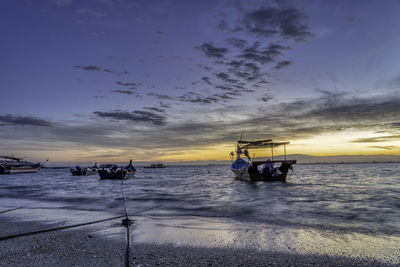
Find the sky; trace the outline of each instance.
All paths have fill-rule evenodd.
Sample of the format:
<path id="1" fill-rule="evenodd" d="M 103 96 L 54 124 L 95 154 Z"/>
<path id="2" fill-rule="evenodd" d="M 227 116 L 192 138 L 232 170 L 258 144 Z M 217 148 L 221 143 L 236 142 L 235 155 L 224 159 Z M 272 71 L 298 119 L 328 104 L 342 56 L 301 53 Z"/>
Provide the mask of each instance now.
<path id="1" fill-rule="evenodd" d="M 287 148 L 288 154 L 306 154 L 314 156 L 400 154 L 400 1 L 309 0 L 305 1 L 162 0 L 1 0 L 0 5 L 1 42 L 0 47 L 0 152 L 37 160 L 49 159 L 55 162 L 117 162 L 130 160 L 174 162 L 181 161 L 227 160 L 238 139 L 269 139 L 292 142 Z"/>

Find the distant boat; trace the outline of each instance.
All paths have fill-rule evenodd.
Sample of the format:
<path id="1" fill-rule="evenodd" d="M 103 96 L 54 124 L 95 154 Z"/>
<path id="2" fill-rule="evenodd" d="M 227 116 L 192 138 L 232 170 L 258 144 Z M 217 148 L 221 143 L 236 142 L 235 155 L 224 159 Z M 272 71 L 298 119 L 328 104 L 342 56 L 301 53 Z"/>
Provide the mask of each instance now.
<path id="1" fill-rule="evenodd" d="M 93 175 L 97 174 L 98 167 L 96 162 L 95 165 L 91 167 L 87 167 L 83 168 L 78 165 L 76 167 L 72 168 L 70 168 L 70 171 L 73 176 L 86 176 Z"/>
<path id="2" fill-rule="evenodd" d="M 23 158 L 19 158 L 12 156 L 0 156 L 0 174 L 6 174 L 27 173 L 34 173 L 38 171 L 48 160 L 42 163 L 35 163 L 28 161 L 24 161 Z"/>
<path id="3" fill-rule="evenodd" d="M 136 171 L 135 167 L 132 165 L 132 161 L 131 159 L 129 163 L 127 166 L 123 167 L 122 166 L 118 167 L 117 165 L 103 165 L 99 167 L 101 167 L 98 171 L 98 173 L 100 177 L 100 179 L 120 179 L 118 180 L 128 179 L 133 177 Z"/>
<path id="4" fill-rule="evenodd" d="M 144 166 L 144 168 L 166 168 L 166 167 L 165 165 L 161 163 L 156 163 L 158 164 L 151 164 L 148 166 Z"/>
<path id="5" fill-rule="evenodd" d="M 236 159 L 233 162 L 234 153 L 231 152 L 232 162 L 231 169 L 234 173 L 237 179 L 249 181 L 279 181 L 286 182 L 287 173 L 291 169 L 293 164 L 296 164 L 296 160 L 286 160 L 286 146 L 290 142 L 274 142 L 270 139 L 266 140 L 248 141 L 237 141 Z M 254 160 L 255 153 L 251 159 L 248 152 L 249 149 L 260 149 L 262 148 L 271 148 L 271 159 L 263 160 Z M 284 146 L 284 160 L 273 160 L 273 149 L 279 146 Z M 274 166 L 275 163 L 282 163 L 278 168 Z M 241 154 L 244 154 L 247 159 L 241 158 Z"/>

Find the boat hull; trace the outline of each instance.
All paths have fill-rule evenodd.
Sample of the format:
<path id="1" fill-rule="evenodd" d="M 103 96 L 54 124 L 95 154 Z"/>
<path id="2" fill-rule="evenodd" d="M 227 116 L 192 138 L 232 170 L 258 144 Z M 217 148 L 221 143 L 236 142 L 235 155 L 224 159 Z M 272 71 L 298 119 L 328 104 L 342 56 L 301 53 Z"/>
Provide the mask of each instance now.
<path id="1" fill-rule="evenodd" d="M 82 170 L 76 169 L 72 169 L 70 170 L 72 175 L 75 176 L 86 176 L 95 175 L 97 174 L 97 170 L 95 169 L 86 169 Z"/>
<path id="2" fill-rule="evenodd" d="M 234 178 L 247 181 L 268 181 L 273 182 L 275 181 L 286 182 L 287 175 L 289 171 L 296 162 L 295 160 L 282 161 L 281 166 L 275 170 L 273 174 L 268 174 L 265 172 L 263 173 L 258 170 L 258 166 L 265 163 L 264 161 L 254 162 L 250 164 L 239 169 L 231 168 L 236 177 Z"/>
<path id="3" fill-rule="evenodd" d="M 9 174 L 26 173 L 35 173 L 40 170 L 40 167 L 32 168 L 33 167 L 28 168 L 22 167 L 10 167 L 10 169 L 6 170 L 5 174 Z"/>
<path id="4" fill-rule="evenodd" d="M 135 171 L 129 171 L 125 170 L 121 171 L 121 170 L 113 172 L 112 172 L 108 170 L 98 170 L 98 172 L 100 179 L 104 179 L 119 180 L 125 180 L 134 177 Z"/>
<path id="5" fill-rule="evenodd" d="M 262 174 L 258 173 L 249 173 L 248 168 L 244 169 L 246 170 L 238 170 L 232 169 L 236 179 L 248 181 L 252 182 L 259 181 L 268 181 L 273 182 L 275 181 L 286 182 L 287 172 L 286 173 L 282 173 L 278 175 L 274 176 L 263 176 Z"/>

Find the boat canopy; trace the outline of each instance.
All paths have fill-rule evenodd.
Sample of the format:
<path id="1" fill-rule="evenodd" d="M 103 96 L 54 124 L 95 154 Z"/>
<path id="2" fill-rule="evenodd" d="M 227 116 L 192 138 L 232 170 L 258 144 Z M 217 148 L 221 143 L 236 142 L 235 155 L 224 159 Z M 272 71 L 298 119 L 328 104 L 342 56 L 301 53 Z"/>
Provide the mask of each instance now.
<path id="1" fill-rule="evenodd" d="M 24 158 L 19 158 L 12 156 L 0 156 L 0 158 L 13 160 L 18 161 L 24 160 L 22 159 Z"/>
<path id="2" fill-rule="evenodd" d="M 271 138 L 267 140 L 249 141 L 238 141 L 238 144 L 244 144 L 240 147 L 243 149 L 250 149 L 269 148 L 274 148 L 283 145 L 289 144 L 291 142 L 272 142 Z"/>

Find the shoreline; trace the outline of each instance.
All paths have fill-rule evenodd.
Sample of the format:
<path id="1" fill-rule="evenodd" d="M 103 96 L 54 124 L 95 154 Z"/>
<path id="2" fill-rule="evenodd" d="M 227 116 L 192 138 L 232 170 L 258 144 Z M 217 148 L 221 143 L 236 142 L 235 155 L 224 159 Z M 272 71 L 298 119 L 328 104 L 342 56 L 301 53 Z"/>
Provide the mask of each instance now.
<path id="1" fill-rule="evenodd" d="M 106 223 L 102 222 L 97 224 L 18 237 L 0 241 L 0 266 L 125 266 L 126 240 L 126 232 L 119 218 Z M 151 244 L 135 242 L 135 227 L 131 227 L 131 235 L 130 266 L 268 266 L 272 265 L 285 266 L 393 266 L 373 259 L 365 258 L 354 258 L 326 255 L 303 254 L 266 251 L 260 251 L 252 249 L 241 249 L 228 247 L 216 248 L 181 246 L 174 244 Z M 51 228 L 47 225 L 35 222 L 25 221 L 16 221 L 14 217 L 0 216 L 0 237 L 20 233 Z M 111 229 L 121 230 L 117 234 L 112 233 L 113 237 L 107 238 L 107 232 Z"/>

